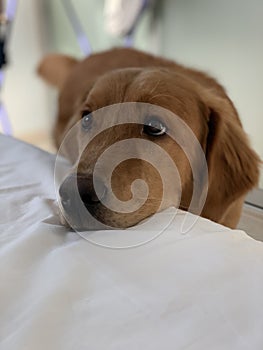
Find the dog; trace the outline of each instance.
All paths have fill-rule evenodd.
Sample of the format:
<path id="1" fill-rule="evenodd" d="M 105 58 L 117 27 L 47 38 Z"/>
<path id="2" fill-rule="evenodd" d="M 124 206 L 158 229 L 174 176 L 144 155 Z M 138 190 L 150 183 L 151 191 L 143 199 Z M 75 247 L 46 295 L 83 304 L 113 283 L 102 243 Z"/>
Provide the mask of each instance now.
<path id="1" fill-rule="evenodd" d="M 150 105 L 175 115 L 190 128 L 198 141 L 204 154 L 208 171 L 208 180 L 206 197 L 201 212 L 201 216 L 234 229 L 239 221 L 245 196 L 258 183 L 260 159 L 251 147 L 247 136 L 244 131 L 236 109 L 222 86 L 213 78 L 203 72 L 183 66 L 175 62 L 130 48 L 117 48 L 93 54 L 82 60 L 59 54 L 51 54 L 44 58 L 38 68 L 38 74 L 46 81 L 59 90 L 58 113 L 54 128 L 55 145 L 59 148 L 70 129 L 81 120 L 88 134 L 92 128 L 91 118 L 96 123 L 96 112 L 106 107 L 137 103 Z M 64 180 L 59 191 L 63 205 L 64 214 L 79 221 L 78 228 L 87 229 L 87 224 L 77 215 L 78 207 L 74 205 L 76 195 L 72 189 L 75 181 L 82 201 L 96 219 L 112 227 L 126 228 L 134 225 L 158 211 L 174 205 L 182 209 L 191 211 L 190 205 L 193 194 L 193 176 L 189 158 L 175 140 L 166 133 L 166 122 L 154 114 L 143 126 L 139 123 L 120 125 L 121 113 L 114 112 L 103 119 L 114 121 L 111 127 L 103 129 L 83 151 L 72 173 Z M 131 185 L 136 179 L 141 179 L 148 184 L 148 196 L 141 207 L 131 211 L 112 210 L 105 205 L 110 192 L 108 186 L 96 175 L 98 184 L 94 190 L 94 172 L 96 161 L 101 154 L 115 143 L 132 138 L 147 141 L 161 147 L 167 152 L 177 168 L 181 180 L 180 195 L 177 195 L 177 182 L 169 167 L 162 162 L 162 157 L 157 155 L 157 164 L 159 163 L 168 182 L 167 199 L 161 203 L 163 188 L 158 169 L 141 157 L 140 151 L 134 150 L 137 156 L 123 161 L 113 170 L 110 182 L 111 192 L 123 203 L 129 203 L 133 196 Z M 180 128 L 169 115 L 169 129 L 177 128 L 176 132 L 180 135 Z M 203 186 L 202 181 L 202 168 L 201 172 L 199 186 Z"/>

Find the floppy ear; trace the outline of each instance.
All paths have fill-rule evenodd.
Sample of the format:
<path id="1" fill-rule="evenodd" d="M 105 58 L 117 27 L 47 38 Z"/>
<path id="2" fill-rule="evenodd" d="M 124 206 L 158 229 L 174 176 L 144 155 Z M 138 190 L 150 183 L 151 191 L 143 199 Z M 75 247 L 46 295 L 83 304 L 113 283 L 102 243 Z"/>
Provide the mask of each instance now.
<path id="1" fill-rule="evenodd" d="M 236 111 L 231 101 L 227 98 L 220 98 L 212 96 L 205 102 L 209 109 L 208 122 L 208 133 L 206 149 L 209 177 L 209 185 L 207 201 L 204 209 L 205 215 L 213 220 L 218 221 L 222 218 L 231 204 L 235 201 L 241 198 L 258 183 L 260 159 L 250 146 L 247 136 L 244 131 Z"/>
<path id="2" fill-rule="evenodd" d="M 69 74 L 73 68 L 78 62 L 78 60 L 72 57 L 60 54 L 50 54 L 43 59 L 40 63 L 37 69 L 37 73 L 47 82 L 52 85 L 56 87 L 60 90 L 62 87 Z"/>

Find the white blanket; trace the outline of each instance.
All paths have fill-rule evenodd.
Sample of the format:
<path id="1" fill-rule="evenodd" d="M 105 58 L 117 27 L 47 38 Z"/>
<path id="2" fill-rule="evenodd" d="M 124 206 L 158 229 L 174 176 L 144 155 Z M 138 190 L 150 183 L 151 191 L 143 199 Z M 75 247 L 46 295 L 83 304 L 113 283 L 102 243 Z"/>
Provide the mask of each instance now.
<path id="1" fill-rule="evenodd" d="M 170 226 L 159 236 L 147 244 L 128 249 L 109 249 L 93 244 L 58 224 L 55 209 L 55 195 L 53 181 L 54 156 L 5 136 L 0 136 L 0 195 L 1 199 L 0 236 L 0 350 L 7 350 L 114 350 L 156 349 L 175 350 L 263 350 L 263 243 L 254 240 L 241 231 L 234 231 L 204 219 L 200 218 L 189 232 L 181 234 L 181 226 L 186 214 L 179 210 Z M 176 210 L 170 209 L 155 216 L 151 224 L 139 225 L 136 230 L 149 233 L 159 225 L 168 222 L 173 216 Z M 102 241 L 107 239 L 107 232 L 91 232 L 91 237 Z M 112 245 L 115 235 L 117 244 L 121 233 L 127 235 L 127 231 L 110 231 L 110 240 Z"/>

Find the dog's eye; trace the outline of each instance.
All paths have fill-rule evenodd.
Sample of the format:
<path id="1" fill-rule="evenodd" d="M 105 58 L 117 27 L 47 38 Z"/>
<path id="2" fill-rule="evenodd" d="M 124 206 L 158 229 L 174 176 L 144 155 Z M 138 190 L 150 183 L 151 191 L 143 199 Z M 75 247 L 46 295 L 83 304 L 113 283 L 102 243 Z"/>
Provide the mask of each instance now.
<path id="1" fill-rule="evenodd" d="M 92 120 L 92 113 L 90 111 L 86 110 L 87 111 L 82 112 L 82 118 L 81 122 L 82 128 L 83 130 L 87 131 L 91 128 Z"/>
<path id="2" fill-rule="evenodd" d="M 143 132 L 149 135 L 154 136 L 160 136 L 165 134 L 167 130 L 166 126 L 160 121 L 157 119 L 154 119 L 147 121 L 143 128 Z"/>

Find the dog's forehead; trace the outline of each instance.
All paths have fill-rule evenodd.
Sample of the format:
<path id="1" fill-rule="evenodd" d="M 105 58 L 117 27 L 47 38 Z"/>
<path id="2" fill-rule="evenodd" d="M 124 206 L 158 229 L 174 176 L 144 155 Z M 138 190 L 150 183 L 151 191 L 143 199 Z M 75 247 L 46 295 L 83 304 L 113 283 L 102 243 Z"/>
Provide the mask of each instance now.
<path id="1" fill-rule="evenodd" d="M 191 111 L 198 106 L 200 99 L 195 85 L 188 79 L 182 75 L 176 73 L 164 68 L 130 68 L 115 70 L 104 75 L 97 80 L 87 97 L 85 103 L 94 109 L 98 109 L 115 103 L 130 102 L 144 102 L 162 106 L 169 109 L 175 108 L 180 112 L 184 112 Z"/>
<path id="2" fill-rule="evenodd" d="M 87 96 L 86 95 L 85 104 L 91 106 L 93 110 L 101 108 L 115 103 L 119 103 L 123 102 L 126 90 L 128 86 L 139 72 L 139 69 L 120 69 L 111 71 L 97 78 Z"/>

